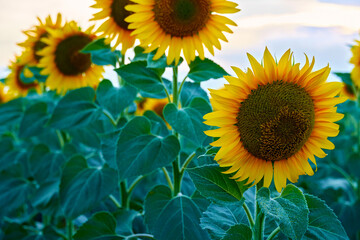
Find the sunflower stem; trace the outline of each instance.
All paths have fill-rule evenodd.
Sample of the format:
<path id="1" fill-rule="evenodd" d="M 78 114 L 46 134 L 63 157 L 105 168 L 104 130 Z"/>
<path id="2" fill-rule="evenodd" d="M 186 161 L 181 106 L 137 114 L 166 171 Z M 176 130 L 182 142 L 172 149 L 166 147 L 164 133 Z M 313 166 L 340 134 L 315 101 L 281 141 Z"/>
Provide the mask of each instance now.
<path id="1" fill-rule="evenodd" d="M 187 74 L 181 83 L 180 88 L 179 86 L 178 94 L 181 95 L 181 93 L 184 83 L 185 83 L 188 76 Z"/>
<path id="2" fill-rule="evenodd" d="M 170 189 L 171 189 L 172 192 L 174 188 L 168 172 L 167 171 L 165 167 L 163 167 L 162 170 L 164 174 L 165 177 Z"/>
<path id="3" fill-rule="evenodd" d="M 253 218 L 251 214 L 251 212 L 246 203 L 244 202 L 242 206 L 247 216 L 249 223 L 250 227 L 253 228 L 254 226 L 254 222 Z"/>
<path id="4" fill-rule="evenodd" d="M 67 221 L 67 232 L 68 238 L 66 239 L 70 240 L 74 239 L 72 238 L 73 234 L 73 230 L 74 226 L 72 221 L 73 220 L 69 219 Z"/>
<path id="5" fill-rule="evenodd" d="M 62 150 L 65 144 L 64 137 L 63 138 L 62 134 L 60 130 L 56 130 L 56 132 L 59 142 L 61 148 Z"/>
<path id="6" fill-rule="evenodd" d="M 193 152 L 193 153 L 188 156 L 188 157 L 185 161 L 181 168 L 180 172 L 181 178 L 183 175 L 185 170 L 192 160 L 196 155 L 196 152 Z"/>
<path id="7" fill-rule="evenodd" d="M 173 90 L 172 88 L 173 92 L 173 102 L 177 107 L 178 105 L 178 67 L 176 66 L 177 67 L 173 67 L 173 85 L 172 83 Z"/>
<path id="8" fill-rule="evenodd" d="M 163 81 L 162 78 L 160 80 L 163 86 L 168 99 L 169 104 L 171 102 L 171 98 L 169 93 L 166 87 L 166 86 Z"/>
<path id="9" fill-rule="evenodd" d="M 129 196 L 130 196 L 132 192 L 139 182 L 145 178 L 145 176 L 140 176 L 136 178 L 132 183 L 128 189 L 128 191 L 127 191 Z"/>
<path id="10" fill-rule="evenodd" d="M 128 196 L 129 197 L 127 189 L 127 185 L 126 180 L 125 180 L 120 183 L 121 195 L 121 205 L 124 209 L 128 209 L 129 207 L 129 200 Z"/>
<path id="11" fill-rule="evenodd" d="M 268 237 L 266 240 L 272 240 L 280 231 L 280 227 L 277 227 L 277 228 L 273 230 L 273 231 Z"/>
<path id="12" fill-rule="evenodd" d="M 262 212 L 260 207 L 256 199 L 257 199 L 257 195 L 259 190 L 260 190 L 263 185 L 263 180 L 262 180 L 256 184 L 256 189 L 255 200 L 256 206 L 255 211 L 255 215 L 256 219 L 255 220 L 255 224 L 253 229 L 254 235 L 253 239 L 256 240 L 263 240 L 264 236 L 265 217 L 264 213 Z"/>
<path id="13" fill-rule="evenodd" d="M 176 196 L 181 190 L 181 179 L 179 167 L 179 158 L 177 157 L 175 161 L 172 163 L 173 167 L 174 184 L 174 188 L 173 195 Z"/>
<path id="14" fill-rule="evenodd" d="M 115 197 L 111 194 L 112 195 L 109 195 L 110 200 L 112 201 L 117 208 L 121 208 L 121 205 L 120 204 Z"/>

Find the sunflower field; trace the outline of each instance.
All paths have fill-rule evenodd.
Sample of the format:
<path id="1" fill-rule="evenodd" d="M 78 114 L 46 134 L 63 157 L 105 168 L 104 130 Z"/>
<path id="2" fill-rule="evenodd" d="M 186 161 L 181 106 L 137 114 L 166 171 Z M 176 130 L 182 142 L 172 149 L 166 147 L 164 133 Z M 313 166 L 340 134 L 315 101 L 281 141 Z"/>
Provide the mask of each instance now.
<path id="1" fill-rule="evenodd" d="M 98 25 L 85 29 L 75 21 L 64 19 L 60 13 L 54 18 L 41 19 L 30 29 L 24 31 L 27 40 L 18 44 L 24 50 L 11 61 L 8 76 L 0 81 L 0 239 L 21 240 L 108 240 L 112 239 L 201 240 L 268 240 L 277 239 L 360 240 L 360 122 L 359 90 L 360 82 L 360 41 L 356 39 L 351 47 L 353 70 L 347 73 L 332 72 L 329 65 L 316 70 L 314 57 L 307 52 L 305 64 L 298 62 L 291 49 L 281 54 L 271 52 L 264 45 L 262 60 L 247 54 L 250 69 L 234 64 L 230 73 L 210 58 L 238 25 L 231 19 L 232 14 L 240 11 L 237 0 L 93 0 L 92 8 L 97 11 L 90 20 Z M 202 85 L 206 80 L 223 78 L 228 82 L 218 89 L 205 89 Z M 116 72 L 116 81 L 103 78 L 106 71 Z M 330 74 L 337 76 L 338 82 L 327 81 Z M 187 72 L 181 72 L 179 66 L 186 66 Z"/>

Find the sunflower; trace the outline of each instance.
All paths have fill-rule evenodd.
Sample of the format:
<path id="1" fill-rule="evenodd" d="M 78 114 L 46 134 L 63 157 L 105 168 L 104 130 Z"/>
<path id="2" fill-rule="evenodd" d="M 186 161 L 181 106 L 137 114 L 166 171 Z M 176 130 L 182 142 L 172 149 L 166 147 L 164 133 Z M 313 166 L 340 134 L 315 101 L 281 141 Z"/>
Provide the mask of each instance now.
<path id="1" fill-rule="evenodd" d="M 144 98 L 138 102 L 137 103 L 137 108 L 136 115 L 143 115 L 144 112 L 148 110 L 152 110 L 153 111 L 159 116 L 164 119 L 163 113 L 163 109 L 169 102 L 167 98 L 161 99 L 148 98 Z"/>
<path id="2" fill-rule="evenodd" d="M 11 64 L 9 67 L 10 71 L 11 71 L 5 80 L 6 85 L 9 87 L 9 92 L 16 96 L 26 96 L 31 89 L 37 90 L 36 91 L 36 92 L 41 93 L 41 88 L 39 84 L 36 80 L 34 82 L 30 83 L 25 83 L 22 79 L 22 75 L 26 78 L 31 78 L 33 77 L 33 73 L 27 68 L 26 64 L 27 63 L 23 61 L 23 53 L 22 55 L 18 57 L 17 56 L 15 61 L 11 62 Z"/>
<path id="3" fill-rule="evenodd" d="M 14 97 L 13 94 L 11 94 L 6 87 L 6 85 L 1 82 L 0 83 L 0 104 L 1 104 L 5 103 L 9 101 Z"/>
<path id="4" fill-rule="evenodd" d="M 211 90 L 211 102 L 215 111 L 204 116 L 207 125 L 220 127 L 218 129 L 206 131 L 207 136 L 220 138 L 211 144 L 212 146 L 221 147 L 215 157 L 221 167 L 231 167 L 224 173 L 233 173 L 232 178 L 242 181 L 247 179 L 246 184 L 255 184 L 262 180 L 265 187 L 269 187 L 274 176 L 275 188 L 280 192 L 286 185 L 286 181 L 297 182 L 299 175 L 313 175 L 314 172 L 307 159 L 316 165 L 315 156 L 322 158 L 326 156 L 322 149 L 334 149 L 335 145 L 326 138 L 338 136 L 339 126 L 333 122 L 343 119 L 343 114 L 337 113 L 335 105 L 345 101 L 345 97 L 336 97 L 342 89 L 342 83 L 336 82 L 325 82 L 331 70 L 328 66 L 313 72 L 314 58 L 310 64 L 306 56 L 306 64 L 300 69 L 300 63 L 293 65 L 292 53 L 289 49 L 277 63 L 266 48 L 263 59 L 264 66 L 258 63 L 252 55 L 248 54 L 252 68 L 244 72 L 238 68 L 232 67 L 238 77 L 224 76 L 229 83 L 222 90 Z"/>
<path id="5" fill-rule="evenodd" d="M 131 48 L 135 42 L 135 37 L 131 36 L 132 29 L 131 31 L 128 27 L 130 24 L 123 20 L 132 13 L 124 9 L 130 2 L 129 0 L 94 0 L 97 2 L 91 7 L 95 8 L 102 9 L 101 11 L 95 14 L 91 20 L 101 20 L 106 19 L 102 24 L 97 30 L 97 32 L 101 33 L 100 37 L 107 37 L 107 41 L 110 42 L 116 39 L 115 44 L 112 48 L 116 48 L 120 44 L 122 44 L 122 48 L 121 53 L 124 55 L 127 49 Z"/>
<path id="6" fill-rule="evenodd" d="M 44 23 L 40 18 L 38 18 L 39 24 L 32 29 L 24 32 L 24 34 L 28 37 L 27 40 L 22 43 L 20 43 L 17 45 L 24 47 L 25 51 L 23 57 L 23 61 L 27 62 L 30 65 L 37 65 L 42 57 L 38 53 L 39 50 L 41 50 L 47 46 L 43 41 L 42 43 L 42 38 L 46 38 L 49 34 L 47 30 L 48 28 L 53 29 L 62 29 L 62 17 L 60 13 L 57 16 L 56 22 L 53 22 L 50 15 L 46 18 Z"/>
<path id="7" fill-rule="evenodd" d="M 349 100 L 356 101 L 357 99 L 357 95 L 356 91 L 351 85 L 345 84 L 344 85 L 340 93 L 340 96 L 344 96 L 348 98 Z"/>
<path id="8" fill-rule="evenodd" d="M 233 33 L 227 25 L 237 26 L 233 21 L 223 16 L 213 13 L 235 13 L 241 10 L 236 8 L 238 4 L 225 0 L 131 0 L 137 4 L 127 5 L 124 9 L 135 12 L 124 20 L 130 22 L 129 28 L 135 30 L 131 33 L 140 39 L 142 45 L 147 46 L 146 52 L 151 52 L 158 48 L 153 60 L 159 59 L 165 52 L 169 48 L 167 59 L 168 64 L 172 63 L 175 58 L 175 65 L 179 62 L 181 50 L 188 64 L 195 59 L 195 51 L 197 51 L 201 59 L 204 59 L 204 52 L 203 43 L 212 55 L 214 55 L 214 46 L 220 51 L 221 47 L 219 39 L 228 42 L 223 32 Z"/>
<path id="9" fill-rule="evenodd" d="M 92 64 L 90 54 L 86 54 L 80 53 L 80 50 L 96 38 L 96 37 L 92 32 L 92 27 L 85 31 L 81 31 L 78 25 L 74 22 L 70 22 L 65 24 L 64 28 L 60 30 L 49 30 L 49 37 L 42 40 L 47 46 L 37 53 L 42 57 L 38 66 L 44 68 L 40 73 L 44 75 L 49 75 L 45 84 L 51 89 L 57 89 L 58 93 L 64 93 L 68 90 L 88 86 L 94 87 L 97 86 L 104 71 L 103 67 Z"/>
<path id="10" fill-rule="evenodd" d="M 354 66 L 354 67 L 351 73 L 351 77 L 353 81 L 357 86 L 358 87 L 360 87 L 360 41 L 358 40 L 356 40 L 356 45 L 352 46 L 351 50 L 353 55 L 351 59 L 350 60 L 350 64 L 351 62 Z"/>

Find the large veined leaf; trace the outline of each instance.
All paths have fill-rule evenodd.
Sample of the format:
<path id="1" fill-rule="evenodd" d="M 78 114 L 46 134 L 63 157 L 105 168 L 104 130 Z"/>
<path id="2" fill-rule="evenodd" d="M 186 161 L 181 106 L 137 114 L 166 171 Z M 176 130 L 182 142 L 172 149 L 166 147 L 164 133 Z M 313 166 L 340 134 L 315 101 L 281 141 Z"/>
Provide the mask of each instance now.
<path id="1" fill-rule="evenodd" d="M 25 101 L 23 98 L 19 98 L 6 103 L 0 105 L 0 127 L 8 126 L 16 124 L 20 119 L 25 109 Z"/>
<path id="2" fill-rule="evenodd" d="M 22 139 L 23 138 L 39 135 L 47 128 L 43 127 L 50 117 L 48 114 L 48 109 L 47 104 L 43 102 L 39 102 L 39 103 L 34 104 L 26 110 L 20 124 L 19 135 Z"/>
<path id="3" fill-rule="evenodd" d="M 245 212 L 242 207 L 243 202 L 244 204 L 244 199 L 235 204 L 219 205 L 215 204 L 211 204 L 203 214 L 201 221 L 201 227 L 207 230 L 213 240 L 222 238 L 226 236 L 226 232 L 233 226 L 240 224 L 248 224 L 248 221 Z"/>
<path id="4" fill-rule="evenodd" d="M 207 93 L 203 90 L 205 89 L 201 88 L 200 83 L 186 82 L 185 82 L 182 88 L 181 95 L 180 93 L 180 98 L 181 106 L 183 107 L 187 107 L 191 102 L 194 98 L 199 97 L 205 99 L 208 103 L 209 101 L 209 99 Z"/>
<path id="5" fill-rule="evenodd" d="M 117 236 L 115 231 L 116 227 L 116 221 L 114 217 L 110 213 L 106 212 L 99 212 L 95 214 L 92 217 L 80 227 L 74 236 L 74 240 L 99 240 L 104 239 L 108 240 L 117 239 L 124 239 L 123 237 Z"/>
<path id="6" fill-rule="evenodd" d="M 222 67 L 215 63 L 211 60 L 206 58 L 207 59 L 202 60 L 198 57 L 196 57 L 196 59 L 192 62 L 189 64 L 190 70 L 188 76 L 188 77 L 196 82 L 207 81 L 205 80 L 222 78 L 224 76 L 229 74 L 222 68 Z"/>
<path id="7" fill-rule="evenodd" d="M 296 186 L 289 184 L 282 192 L 280 196 L 274 199 L 270 198 L 270 190 L 267 188 L 261 188 L 257 193 L 256 198 L 262 212 L 269 218 L 273 219 L 279 226 L 282 232 L 288 237 L 295 240 L 301 239 L 305 233 L 308 227 L 308 218 L 309 212 L 304 195 Z"/>
<path id="8" fill-rule="evenodd" d="M 115 67 L 118 62 L 118 60 L 121 56 L 121 54 L 119 50 L 112 51 L 111 46 L 107 44 L 106 45 L 104 37 L 100 39 L 94 40 L 94 41 L 90 43 L 81 50 L 81 52 L 87 54 L 85 53 L 91 54 L 91 61 L 97 65 L 103 66 L 104 65 L 111 65 Z"/>
<path id="9" fill-rule="evenodd" d="M 161 82 L 161 78 L 154 69 L 148 68 L 146 66 L 146 62 L 138 61 L 140 62 L 133 62 L 127 65 L 125 65 L 115 70 L 122 79 L 131 85 L 132 85 L 143 91 L 151 93 L 157 93 L 163 91 L 164 87 Z"/>
<path id="10" fill-rule="evenodd" d="M 82 88 L 71 91 L 60 100 L 55 109 L 49 122 L 50 126 L 59 129 L 65 129 L 77 127 L 82 127 L 87 125 L 92 122 L 98 117 L 100 113 L 100 109 L 96 106 L 94 102 L 95 98 L 95 92 L 93 88 L 87 87 L 86 88 Z"/>
<path id="11" fill-rule="evenodd" d="M 175 136 L 162 137 L 151 134 L 151 125 L 149 120 L 144 117 L 134 117 L 123 129 L 118 140 L 117 153 L 117 164 L 118 166 L 120 179 L 124 179 L 130 177 L 147 174 L 159 168 L 167 165 L 173 161 L 179 153 L 180 147 L 178 140 Z"/>
<path id="12" fill-rule="evenodd" d="M 171 103 L 166 105 L 163 111 L 165 119 L 171 126 L 175 130 L 180 134 L 186 137 L 193 142 L 198 146 L 203 146 L 204 142 L 207 137 L 204 133 L 204 131 L 209 129 L 209 127 L 203 123 L 203 116 L 205 111 L 209 112 L 211 109 L 208 103 L 203 99 L 199 98 L 195 98 L 192 102 L 189 107 L 178 109 L 175 104 Z M 201 111 L 197 110 L 198 107 Z"/>
<path id="13" fill-rule="evenodd" d="M 314 196 L 307 194 L 305 194 L 306 201 L 310 212 L 309 215 L 309 225 L 307 231 L 302 239 L 307 239 L 311 240 L 314 239 L 323 240 L 334 239 L 341 240 L 345 240 L 349 239 L 347 236 L 345 231 L 337 217 L 332 210 L 328 207 L 324 201 Z"/>
<path id="14" fill-rule="evenodd" d="M 86 159 L 78 155 L 69 160 L 63 171 L 60 187 L 60 197 L 61 203 L 65 216 L 69 218 L 74 218 L 94 207 L 112 192 L 116 187 L 118 182 L 117 179 L 117 175 L 116 171 L 110 168 L 105 165 L 101 168 L 90 168 L 87 164 Z"/>
<path id="15" fill-rule="evenodd" d="M 236 203 L 242 200 L 242 194 L 246 191 L 247 187 L 243 185 L 243 182 L 235 181 L 234 179 L 230 179 L 230 176 L 222 173 L 225 170 L 221 168 L 216 164 L 209 165 L 205 165 L 190 169 L 186 169 L 199 192 L 205 197 L 209 199 L 214 202 L 225 204 L 232 203 Z"/>
<path id="16" fill-rule="evenodd" d="M 247 225 L 243 224 L 239 224 L 231 227 L 226 233 L 226 235 L 220 240 L 250 240 L 252 237 L 252 232 L 250 228 Z"/>
<path id="17" fill-rule="evenodd" d="M 170 189 L 164 186 L 157 186 L 150 191 L 145 200 L 145 220 L 150 230 L 154 235 L 157 240 L 187 240 L 200 239 L 205 240 L 209 238 L 206 232 L 200 227 L 199 222 L 201 212 L 194 202 L 188 197 L 183 195 L 179 195 L 173 198 Z"/>
<path id="18" fill-rule="evenodd" d="M 96 94 L 97 100 L 102 108 L 109 112 L 116 120 L 122 112 L 136 99 L 137 89 L 129 85 L 125 85 L 120 88 L 113 87 L 112 83 L 108 80 L 103 80 L 98 86 Z"/>

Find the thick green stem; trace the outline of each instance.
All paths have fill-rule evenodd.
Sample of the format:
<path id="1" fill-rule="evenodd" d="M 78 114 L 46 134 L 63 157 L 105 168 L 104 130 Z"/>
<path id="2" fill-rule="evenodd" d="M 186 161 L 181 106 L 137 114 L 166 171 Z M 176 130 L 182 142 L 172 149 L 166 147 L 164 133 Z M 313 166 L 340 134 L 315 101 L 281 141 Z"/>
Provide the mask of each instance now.
<path id="1" fill-rule="evenodd" d="M 121 197 L 121 205 L 124 209 L 128 209 L 129 207 L 129 197 L 127 189 L 127 185 L 126 180 L 125 180 L 120 183 Z"/>
<path id="2" fill-rule="evenodd" d="M 253 228 L 254 226 L 254 222 L 253 218 L 251 214 L 251 212 L 246 203 L 244 202 L 242 206 L 243 206 L 243 208 L 247 216 L 249 223 L 250 227 Z"/>
<path id="3" fill-rule="evenodd" d="M 253 240 L 263 240 L 264 236 L 265 217 L 264 213 L 262 212 L 260 207 L 256 200 L 256 197 L 258 192 L 261 188 L 263 185 L 263 181 L 262 179 L 259 183 L 258 182 L 256 186 L 255 203 L 256 201 L 255 216 L 256 218 L 253 232 L 254 232 Z"/>
<path id="4" fill-rule="evenodd" d="M 274 231 L 268 236 L 267 240 L 272 240 L 280 231 L 280 227 L 276 227 L 278 228 L 274 229 Z"/>
<path id="5" fill-rule="evenodd" d="M 178 105 L 178 67 L 173 67 L 173 85 L 172 83 L 173 90 L 172 88 L 173 92 L 173 102 L 177 107 Z"/>
<path id="6" fill-rule="evenodd" d="M 172 163 L 173 167 L 174 186 L 173 196 L 174 195 L 175 197 L 181 190 L 181 179 L 179 167 L 179 158 L 177 157 L 175 161 Z"/>
<path id="7" fill-rule="evenodd" d="M 173 185 L 168 172 L 167 171 L 165 167 L 163 167 L 162 170 L 164 174 L 165 177 L 170 189 L 173 191 Z"/>
<path id="8" fill-rule="evenodd" d="M 74 228 L 72 220 L 68 219 L 67 222 L 67 232 L 68 238 L 66 239 L 70 240 L 74 239 L 72 238 L 73 234 L 73 226 Z"/>

